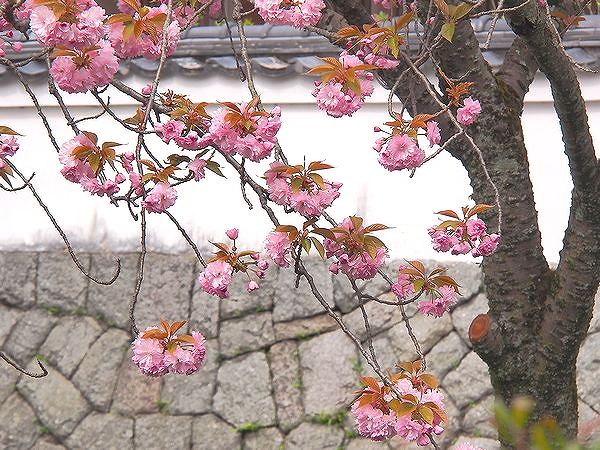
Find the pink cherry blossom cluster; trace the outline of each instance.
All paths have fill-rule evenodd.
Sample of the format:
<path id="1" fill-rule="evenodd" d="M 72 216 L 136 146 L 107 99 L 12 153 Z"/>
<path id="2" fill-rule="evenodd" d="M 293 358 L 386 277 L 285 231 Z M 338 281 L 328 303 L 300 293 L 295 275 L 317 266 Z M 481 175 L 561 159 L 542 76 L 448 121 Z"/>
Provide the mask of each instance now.
<path id="1" fill-rule="evenodd" d="M 324 0 L 254 0 L 254 4 L 258 8 L 258 12 L 265 22 L 284 25 L 291 25 L 300 28 L 317 24 L 321 17 L 321 13 L 325 6 Z"/>
<path id="2" fill-rule="evenodd" d="M 340 232 L 334 232 L 336 240 L 325 238 L 324 243 L 326 258 L 335 257 L 335 261 L 330 266 L 330 271 L 336 275 L 340 270 L 349 277 L 355 280 L 362 279 L 370 279 L 374 277 L 379 269 L 384 263 L 388 255 L 386 246 L 379 246 L 375 251 L 373 256 L 361 245 L 357 242 L 355 237 L 357 237 L 364 233 L 365 228 L 361 225 L 357 226 L 353 223 L 352 218 L 345 218 L 338 228 L 348 231 L 346 235 Z"/>
<path id="3" fill-rule="evenodd" d="M 410 170 L 419 167 L 423 162 L 425 158 L 425 151 L 419 147 L 416 141 L 412 138 L 405 134 L 401 134 L 386 138 L 381 138 L 377 140 L 374 149 L 379 153 L 378 162 L 385 168 L 390 171 L 406 169 Z"/>
<path id="4" fill-rule="evenodd" d="M 160 57 L 163 38 L 163 26 L 168 10 L 165 4 L 155 7 L 140 7 L 134 12 L 127 4 L 129 11 L 124 14 L 131 14 L 130 19 L 122 20 L 117 14 L 108 19 L 109 26 L 108 37 L 118 56 L 122 58 L 128 58 L 143 57 L 154 60 Z M 181 33 L 181 29 L 176 15 L 168 26 L 166 32 L 166 44 L 165 51 L 168 57 L 175 52 Z M 130 27 L 135 27 L 139 30 L 136 34 Z"/>
<path id="5" fill-rule="evenodd" d="M 229 287 L 233 279 L 233 275 L 237 272 L 244 272 L 248 278 L 247 291 L 252 292 L 256 290 L 260 287 L 256 280 L 251 278 L 251 273 L 259 279 L 264 278 L 269 265 L 267 261 L 261 257 L 259 253 L 249 250 L 237 253 L 236 242 L 239 235 L 239 230 L 235 228 L 227 230 L 226 234 L 233 242 L 231 250 L 228 245 L 221 243 L 213 243 L 218 249 L 215 255 L 209 262 L 200 274 L 198 278 L 198 282 L 204 291 L 209 294 L 223 299 L 229 297 Z"/>
<path id="6" fill-rule="evenodd" d="M 178 196 L 177 191 L 167 182 L 157 182 L 142 202 L 142 207 L 150 213 L 163 213 L 165 210 L 174 205 Z"/>
<path id="7" fill-rule="evenodd" d="M 265 252 L 268 257 L 273 260 L 274 263 L 281 267 L 286 268 L 290 266 L 290 262 L 288 258 L 290 256 L 292 247 L 287 232 L 273 231 L 267 235 L 265 243 Z"/>
<path id="8" fill-rule="evenodd" d="M 104 9 L 93 0 L 77 0 L 71 1 L 57 0 L 33 6 L 30 16 L 30 26 L 39 42 L 48 48 L 57 47 L 53 54 L 55 58 L 51 65 L 50 74 L 60 88 L 69 93 L 85 92 L 91 89 L 106 85 L 111 81 L 119 67 L 119 61 L 110 42 L 106 38 L 109 29 L 105 24 L 106 15 Z"/>
<path id="9" fill-rule="evenodd" d="M 432 424 L 418 419 L 409 414 L 400 416 L 386 404 L 394 399 L 391 393 L 386 393 L 380 398 L 375 401 L 361 405 L 360 399 L 351 406 L 351 411 L 355 419 L 357 430 L 360 435 L 375 441 L 383 441 L 398 436 L 410 442 L 414 442 L 419 446 L 426 446 L 430 444 L 430 434 L 440 435 L 443 431 L 443 424 L 439 416 L 435 415 Z M 438 389 L 432 389 L 423 385 L 415 387 L 410 378 L 403 378 L 395 383 L 395 387 L 402 396 L 411 396 L 422 404 L 428 403 L 434 405 L 441 410 L 444 410 L 443 395 Z M 383 389 L 383 383 L 378 382 L 379 387 Z"/>
<path id="10" fill-rule="evenodd" d="M 271 155 L 273 149 L 277 144 L 276 135 L 281 127 L 281 111 L 279 107 L 275 107 L 270 113 L 265 113 L 255 110 L 256 101 L 246 104 L 242 104 L 239 108 L 231 103 L 226 107 L 219 108 L 213 115 L 208 131 L 200 141 L 200 146 L 204 146 L 214 144 L 227 154 L 232 154 L 236 153 L 252 161 L 256 162 L 266 158 Z"/>
<path id="11" fill-rule="evenodd" d="M 374 78 L 373 74 L 364 70 L 358 70 L 353 73 L 358 79 L 358 83 L 353 86 L 349 85 L 347 80 L 338 77 L 334 77 L 326 82 L 319 81 L 315 82 L 315 88 L 312 93 L 316 100 L 318 107 L 326 112 L 330 116 L 338 118 L 345 115 L 350 116 L 361 108 L 364 102 L 365 98 L 371 96 L 374 90 L 373 83 Z M 349 69 L 363 65 L 363 62 L 356 56 L 343 51 L 338 61 L 344 69 Z"/>
<path id="12" fill-rule="evenodd" d="M 469 126 L 475 122 L 482 109 L 479 101 L 475 100 L 471 97 L 468 97 L 463 100 L 463 106 L 458 108 L 456 114 L 456 118 L 459 123 L 465 126 Z"/>
<path id="13" fill-rule="evenodd" d="M 155 131 L 165 143 L 169 143 L 172 139 L 179 147 L 189 150 L 196 150 L 203 146 L 202 140 L 196 131 L 192 130 L 186 133 L 186 125 L 182 122 L 178 120 L 170 120 L 164 123 L 156 123 L 154 127 Z"/>
<path id="14" fill-rule="evenodd" d="M 326 208 L 330 206 L 340 195 L 339 190 L 342 184 L 328 181 L 319 176 L 319 178 L 311 178 L 310 174 L 307 176 L 295 177 L 281 168 L 288 167 L 277 161 L 271 163 L 269 170 L 265 172 L 265 177 L 268 188 L 269 197 L 274 203 L 291 207 L 295 211 L 308 218 L 320 216 Z M 300 179 L 302 183 L 294 184 L 293 180 Z"/>
<path id="15" fill-rule="evenodd" d="M 132 345 L 133 353 L 132 360 L 139 368 L 143 374 L 153 377 L 158 377 L 170 373 L 189 375 L 197 371 L 203 364 L 206 352 L 205 343 L 205 338 L 200 332 L 194 331 L 189 335 L 180 336 L 162 331 L 157 327 L 149 327 L 135 339 Z"/>
<path id="16" fill-rule="evenodd" d="M 400 301 L 405 301 L 416 295 L 418 290 L 418 295 L 424 295 L 425 299 L 421 301 L 417 304 L 417 310 L 423 314 L 440 317 L 452 307 L 457 301 L 458 287 L 452 278 L 444 275 L 445 269 L 441 268 L 436 269 L 428 277 L 424 272 L 424 267 L 421 263 L 415 262 L 409 262 L 410 266 L 400 266 L 399 268 L 396 282 L 390 288 Z"/>
<path id="17" fill-rule="evenodd" d="M 3 173 L 5 168 L 9 167 L 8 166 L 5 161 L 6 158 L 14 155 L 19 148 L 19 143 L 14 135 L 4 135 L 0 134 L 0 173 Z"/>
<path id="18" fill-rule="evenodd" d="M 391 9 L 393 5 L 394 6 L 398 6 L 402 5 L 402 0 L 374 0 L 375 5 L 379 5 L 381 7 L 387 9 Z"/>
<path id="19" fill-rule="evenodd" d="M 450 252 L 454 255 L 465 254 L 471 253 L 473 257 L 485 256 L 489 256 L 495 252 L 500 241 L 500 235 L 493 233 L 488 235 L 486 225 L 480 218 L 470 218 L 466 222 L 455 227 L 450 226 L 446 227 L 431 227 L 428 231 L 432 241 L 434 250 L 440 252 Z"/>
<path id="20" fill-rule="evenodd" d="M 81 185 L 84 190 L 98 196 L 111 196 L 119 192 L 120 186 L 126 179 L 124 173 L 117 170 L 114 162 L 115 174 L 113 179 L 109 179 L 104 171 L 100 172 L 102 158 L 106 157 L 108 152 L 113 153 L 112 147 L 100 149 L 97 145 L 97 139 L 94 134 L 87 132 L 82 132 L 72 139 L 66 142 L 60 147 L 59 160 L 63 167 L 60 172 L 67 180 Z M 130 167 L 134 157 L 131 153 L 119 155 L 114 154 L 110 161 L 118 162 L 125 168 Z M 96 170 L 91 166 L 96 163 Z"/>

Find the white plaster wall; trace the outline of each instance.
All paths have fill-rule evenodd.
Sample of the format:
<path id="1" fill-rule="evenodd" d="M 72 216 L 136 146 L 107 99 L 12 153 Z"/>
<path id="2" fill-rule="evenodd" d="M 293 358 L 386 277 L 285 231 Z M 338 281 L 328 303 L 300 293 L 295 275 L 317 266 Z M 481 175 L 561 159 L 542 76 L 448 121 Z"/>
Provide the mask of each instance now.
<path id="1" fill-rule="evenodd" d="M 378 164 L 372 146 L 376 138 L 372 127 L 387 120 L 385 107 L 386 93 L 380 89 L 362 110 L 349 119 L 332 119 L 316 109 L 311 94 L 311 80 L 302 78 L 274 79 L 258 77 L 257 84 L 265 103 L 282 105 L 283 125 L 279 135 L 280 142 L 292 161 L 325 159 L 336 167 L 327 174 L 330 178 L 343 182 L 342 195 L 330 210 L 337 219 L 357 212 L 369 222 L 380 222 L 396 227 L 380 235 L 390 247 L 394 257 L 440 257 L 430 247 L 426 229 L 437 221 L 432 212 L 440 209 L 457 208 L 466 203 L 471 192 L 465 172 L 461 165 L 446 154 L 441 155 L 419 170 L 411 180 L 406 173 L 389 173 Z M 0 83 L 0 124 L 9 126 L 26 135 L 14 160 L 25 173 L 36 172 L 34 183 L 62 226 L 77 246 L 84 249 L 135 250 L 139 241 L 138 230 L 124 206 L 115 209 L 105 198 L 94 198 L 62 178 L 57 157 L 40 122 L 20 86 L 5 76 Z M 550 260 L 556 263 L 567 221 L 572 185 L 563 149 L 558 122 L 551 103 L 547 83 L 539 76 L 528 95 L 524 117 L 524 126 L 545 253 Z M 179 199 L 171 211 L 201 244 L 207 239 L 222 239 L 224 229 L 238 225 L 246 244 L 257 247 L 271 227 L 257 200 L 255 210 L 251 212 L 241 199 L 239 180 L 232 169 L 226 168 L 227 181 L 209 174 L 205 180 L 179 188 Z M 28 191 L 15 193 L 0 192 L 0 250 L 58 248 L 62 243 L 49 222 Z M 196 101 L 239 101 L 249 99 L 244 86 L 232 77 L 214 75 L 207 77 L 165 77 L 160 87 L 186 92 Z M 149 241 L 155 250 L 174 251 L 184 249 L 186 244 L 167 218 L 151 214 L 149 218 Z M 595 142 L 600 143 L 600 79 L 585 75 L 582 80 Z M 109 117 L 103 117 L 82 128 L 98 133 L 102 141 L 112 140 L 126 144 L 133 150 L 135 135 L 126 133 Z M 72 136 L 52 98 L 45 92 L 43 83 L 37 81 L 34 87 L 61 144 Z M 83 117 L 99 110 L 90 95 L 65 95 L 74 117 Z M 126 96 L 110 89 L 111 101 L 119 117 L 129 117 L 136 109 Z M 132 76 L 125 82 L 140 89 L 148 80 Z M 254 173 L 263 174 L 265 164 L 252 167 Z M 153 145 L 159 150 L 163 143 L 155 138 Z M 290 218 L 288 223 L 301 223 L 298 217 Z"/>

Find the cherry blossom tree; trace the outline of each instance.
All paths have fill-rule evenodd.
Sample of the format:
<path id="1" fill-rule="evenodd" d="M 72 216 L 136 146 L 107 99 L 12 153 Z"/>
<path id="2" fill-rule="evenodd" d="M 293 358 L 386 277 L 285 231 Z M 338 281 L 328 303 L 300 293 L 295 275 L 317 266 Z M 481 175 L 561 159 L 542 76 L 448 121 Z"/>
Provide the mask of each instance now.
<path id="1" fill-rule="evenodd" d="M 266 111 L 254 81 L 244 28 L 245 17 L 257 12 L 265 22 L 290 25 L 323 35 L 341 48 L 339 58 L 327 57 L 309 72 L 320 77 L 312 93 L 319 113 L 339 118 L 356 114 L 373 91 L 376 80 L 389 90 L 388 107 L 373 130 L 381 136 L 373 145 L 381 168 L 408 177 L 442 152 L 448 152 L 465 166 L 473 188 L 475 204 L 439 212 L 439 221 L 420 225 L 428 231 L 434 250 L 482 260 L 490 312 L 475 318 L 468 333 L 476 351 L 488 365 L 496 396 L 507 403 L 523 394 L 536 399 L 532 421 L 549 415 L 573 438 L 577 427 L 576 357 L 590 321 L 594 295 L 600 279 L 600 174 L 574 64 L 561 45 L 561 36 L 574 25 L 585 4 L 549 5 L 544 1 L 521 0 L 475 1 L 418 0 L 409 4 L 396 0 L 377 1 L 386 12 L 374 17 L 361 0 L 254 0 L 254 9 L 244 10 L 241 0 L 234 0 L 233 12 L 227 16 L 218 0 L 119 1 L 117 14 L 109 14 L 93 0 L 0 0 L 0 62 L 15 74 L 34 105 L 60 162 L 65 180 L 116 205 L 126 204 L 133 221 L 140 223 L 140 250 L 135 291 L 129 307 L 133 344 L 133 362 L 148 376 L 190 375 L 201 369 L 207 349 L 201 330 L 178 334 L 185 323 L 181 318 L 156 318 L 156 326 L 138 330 L 134 312 L 145 274 L 147 214 L 165 214 L 190 245 L 203 269 L 197 276 L 201 289 L 225 302 L 232 279 L 243 276 L 249 292 L 257 291 L 271 264 L 296 273 L 296 286 L 304 277 L 316 299 L 354 343 L 377 376 L 360 378 L 364 386 L 350 406 L 360 434 L 380 442 L 396 435 L 422 446 L 434 445 L 447 424 L 443 396 L 414 335 L 405 307 L 411 303 L 432 321 L 448 312 L 460 294 L 460 282 L 442 267 L 426 267 L 421 261 L 408 261 L 390 278 L 382 268 L 390 252 L 384 242 L 387 224 L 367 224 L 350 210 L 345 218 L 333 218 L 327 210 L 343 192 L 342 181 L 326 175 L 332 166 L 325 161 L 289 161 L 277 136 L 283 116 L 279 106 Z M 552 271 L 543 255 L 521 123 L 524 97 L 538 69 L 549 79 L 574 185 L 570 218 L 558 267 Z M 176 50 L 180 34 L 207 15 L 227 24 L 242 80 L 249 88 L 246 103 L 223 102 L 216 107 L 182 93 L 159 89 L 165 59 Z M 223 176 L 224 169 L 239 176 L 243 198 L 252 209 L 251 190 L 274 227 L 265 231 L 264 249 L 238 249 L 239 229 L 224 230 L 222 242 L 213 242 L 214 254 L 205 256 L 169 209 L 177 201 L 179 184 L 201 182 L 206 176 Z M 363 305 L 372 300 L 400 310 L 419 359 L 399 362 L 395 373 L 383 372 L 371 341 L 369 318 Z M 325 300 L 303 260 L 311 251 L 330 261 L 329 271 L 351 283 L 363 315 L 367 338 L 364 344 Z M 78 268 L 95 283 L 110 285 L 120 274 L 119 260 L 111 279 L 100 280 L 83 267 L 59 224 L 44 203 L 39 186 L 10 159 L 19 149 L 19 133 L 4 122 L 0 128 L 0 187 L 6 191 L 29 189 L 58 231 Z M 60 143 L 19 67 L 34 59 L 46 60 L 50 68 L 48 85 L 74 135 L 70 140 Z M 74 119 L 60 93 L 90 93 L 116 124 L 136 137 L 136 145 L 128 149 L 91 131 L 96 116 Z M 499 71 L 494 74 L 484 59 L 469 19 L 485 15 L 493 17 L 486 46 L 501 14 L 517 35 Z M 120 60 L 137 57 L 159 60 L 153 81 L 148 86 L 129 86 L 115 78 Z M 133 98 L 139 105 L 132 117 L 118 117 L 105 98 L 107 89 L 115 89 Z M 20 62 L 5 57 L 5 46 L 20 51 L 19 32 L 39 41 L 41 52 Z M 357 281 L 383 277 L 396 298 L 392 301 L 358 289 Z M 48 372 L 29 373 L 1 353 L 0 357 L 28 376 L 42 377 Z M 163 149 L 147 143 L 153 134 L 164 141 Z M 425 63 L 433 64 L 435 79 L 429 78 L 422 69 Z M 257 172 L 255 162 L 269 161 L 268 171 Z M 408 28 L 417 30 L 417 42 L 408 42 Z M 232 35 L 229 20 L 236 24 L 238 34 Z"/>

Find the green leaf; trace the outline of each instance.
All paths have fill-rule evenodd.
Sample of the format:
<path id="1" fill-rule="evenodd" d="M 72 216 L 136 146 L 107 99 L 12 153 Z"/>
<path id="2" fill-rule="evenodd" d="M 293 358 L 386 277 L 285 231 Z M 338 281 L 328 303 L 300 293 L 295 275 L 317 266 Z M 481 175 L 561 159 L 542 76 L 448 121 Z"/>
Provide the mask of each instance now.
<path id="1" fill-rule="evenodd" d="M 206 168 L 216 174 L 224 178 L 226 178 L 224 174 L 220 171 L 220 166 L 217 162 L 208 160 L 206 163 Z"/>
<path id="2" fill-rule="evenodd" d="M 315 247 L 319 253 L 322 259 L 325 259 L 325 250 L 322 244 L 316 237 L 312 236 L 308 239 L 310 239 Z"/>
<path id="3" fill-rule="evenodd" d="M 308 239 L 304 239 L 302 242 L 302 246 L 304 250 L 305 250 L 307 254 L 309 254 L 311 247 L 311 241 Z"/>
<path id="4" fill-rule="evenodd" d="M 451 22 L 447 22 L 442 25 L 441 32 L 442 37 L 446 39 L 448 42 L 452 42 L 452 41 L 456 26 L 455 23 Z"/>

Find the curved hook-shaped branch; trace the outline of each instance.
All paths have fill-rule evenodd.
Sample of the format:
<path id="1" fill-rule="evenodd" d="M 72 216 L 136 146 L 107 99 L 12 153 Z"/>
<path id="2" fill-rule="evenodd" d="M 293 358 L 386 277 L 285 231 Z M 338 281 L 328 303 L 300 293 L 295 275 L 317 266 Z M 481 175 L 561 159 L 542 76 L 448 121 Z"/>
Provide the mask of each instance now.
<path id="1" fill-rule="evenodd" d="M 30 372 L 21 367 L 16 363 L 11 360 L 4 352 L 0 351 L 0 358 L 21 373 L 29 377 L 34 378 L 42 378 L 48 375 L 48 372 L 40 360 L 36 360 L 39 366 L 43 373 L 36 373 Z"/>
<path id="2" fill-rule="evenodd" d="M 27 187 L 27 185 L 25 182 L 23 185 L 16 187 L 12 187 L 8 188 L 1 184 L 0 185 L 0 189 L 1 189 L 7 192 L 15 192 L 23 189 Z M 29 178 L 27 181 L 30 182 L 33 178 L 35 175 L 35 171 Z"/>
<path id="3" fill-rule="evenodd" d="M 104 285 L 110 285 L 115 282 L 119 275 L 121 270 L 121 262 L 119 258 L 116 258 L 115 262 L 116 266 L 112 276 L 107 280 L 102 280 L 95 277 L 88 273 L 79 260 L 74 251 L 65 233 L 59 225 L 47 206 L 43 201 L 33 186 L 33 184 L 16 168 L 14 164 L 9 161 L 5 161 L 22 180 L 32 193 L 38 203 L 42 208 L 63 240 L 73 261 L 79 270 L 88 278 L 97 284 Z"/>

